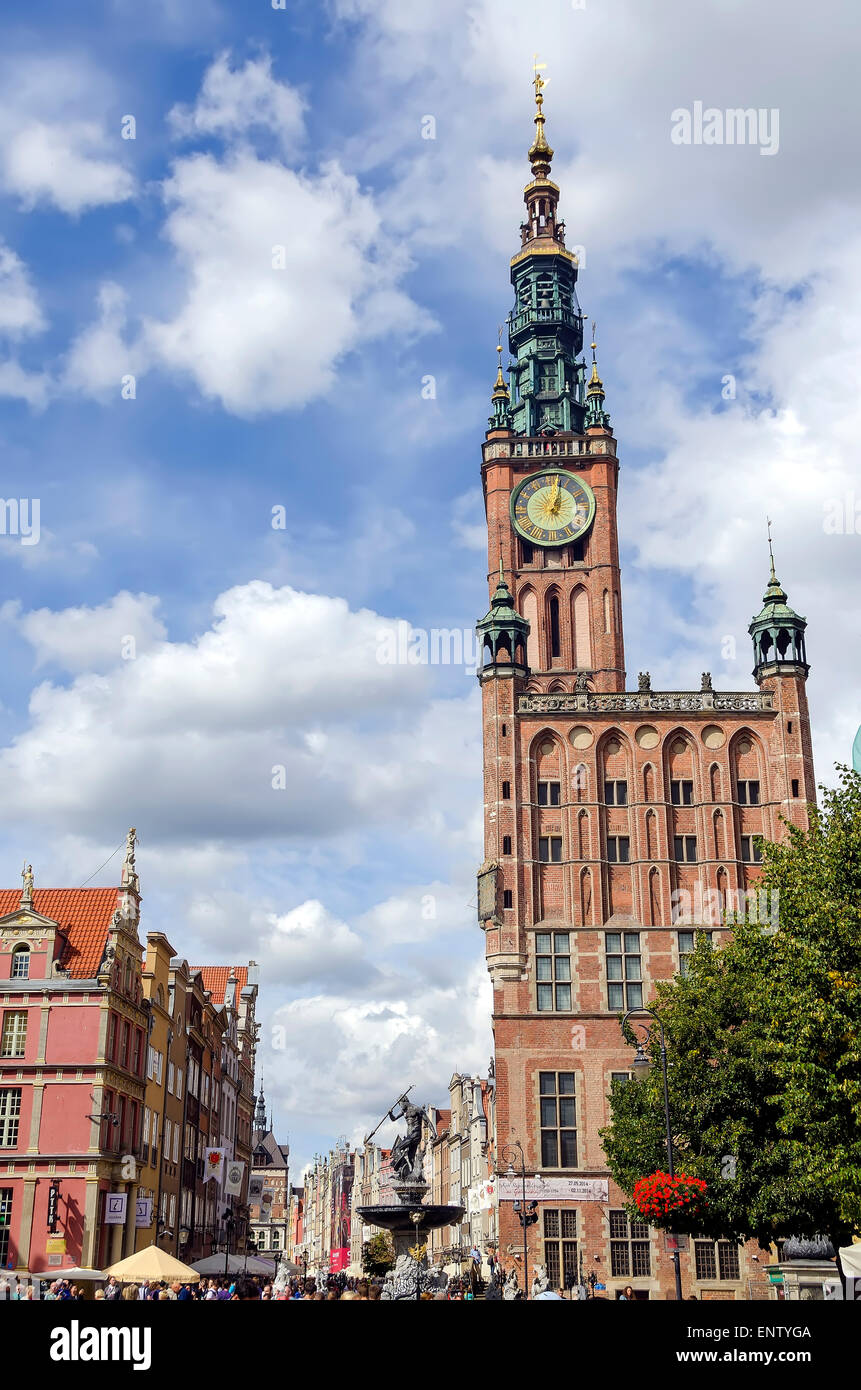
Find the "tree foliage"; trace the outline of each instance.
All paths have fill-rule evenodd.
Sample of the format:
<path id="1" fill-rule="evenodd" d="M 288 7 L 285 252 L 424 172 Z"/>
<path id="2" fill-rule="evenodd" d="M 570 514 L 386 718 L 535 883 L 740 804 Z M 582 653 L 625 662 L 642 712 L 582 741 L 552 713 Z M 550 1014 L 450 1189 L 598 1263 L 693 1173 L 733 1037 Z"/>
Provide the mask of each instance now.
<path id="1" fill-rule="evenodd" d="M 811 807 L 808 831 L 789 826 L 782 844 L 763 843 L 763 888 L 776 895 L 775 929 L 750 920 L 735 925 L 728 945 L 714 951 L 701 939 L 685 977 L 657 985 L 654 1006 L 666 1030 L 669 1065 L 669 1094 L 676 1166 L 708 1182 L 708 1210 L 692 1226 L 679 1219 L 673 1229 L 719 1238 L 757 1238 L 764 1245 L 791 1234 L 807 1237 L 823 1231 L 845 1245 L 861 1224 L 861 775 L 841 769 L 839 786 L 823 792 L 822 808 Z M 667 1157 L 661 1071 L 656 1027 L 649 1040 L 652 1069 L 645 1082 L 613 1086 L 610 1127 L 601 1133 L 611 1172 L 624 1191 L 632 1192 L 635 1180 L 665 1166 Z"/>
<path id="2" fill-rule="evenodd" d="M 394 1265 L 394 1253 L 392 1241 L 390 1235 L 387 1231 L 379 1231 L 373 1235 L 363 1247 L 363 1266 L 365 1273 L 373 1275 L 383 1275 Z"/>

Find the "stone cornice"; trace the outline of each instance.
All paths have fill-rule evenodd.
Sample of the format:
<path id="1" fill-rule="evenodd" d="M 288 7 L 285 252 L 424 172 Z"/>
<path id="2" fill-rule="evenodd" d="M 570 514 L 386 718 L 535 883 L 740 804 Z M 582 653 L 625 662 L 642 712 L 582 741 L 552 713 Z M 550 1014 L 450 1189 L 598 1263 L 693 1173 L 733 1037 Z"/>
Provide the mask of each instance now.
<path id="1" fill-rule="evenodd" d="M 658 714 L 665 713 L 698 714 L 771 713 L 774 708 L 773 692 L 760 690 L 748 692 L 698 691 L 694 692 L 675 691 L 667 692 L 648 691 L 628 692 L 558 692 L 550 693 L 528 692 L 517 696 L 517 714 L 576 713 L 580 715 L 599 715 L 618 713 Z"/>

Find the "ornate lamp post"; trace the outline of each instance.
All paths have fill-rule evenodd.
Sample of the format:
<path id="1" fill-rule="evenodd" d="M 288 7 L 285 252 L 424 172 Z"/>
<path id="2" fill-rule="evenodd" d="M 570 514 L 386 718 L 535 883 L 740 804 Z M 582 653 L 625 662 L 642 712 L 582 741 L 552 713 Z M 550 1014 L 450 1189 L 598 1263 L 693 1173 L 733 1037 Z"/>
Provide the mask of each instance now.
<path id="1" fill-rule="evenodd" d="M 651 1027 L 644 1023 L 634 1020 L 634 1025 L 642 1031 L 644 1039 L 636 1044 L 636 1053 L 632 1066 L 636 1079 L 641 1081 L 650 1073 L 651 1061 L 646 1051 L 654 1027 L 658 1027 L 660 1042 L 659 1046 L 662 1070 L 663 1092 L 669 1177 L 675 1177 L 674 1166 L 672 1132 L 668 1087 L 668 1062 L 664 1028 L 660 1017 L 651 1009 L 645 1006 L 627 1011 L 621 1023 L 623 1037 L 629 1019 L 636 1015 L 647 1015 L 652 1021 Z M 681 1280 L 679 1251 L 676 1247 L 672 1253 L 674 1269 L 676 1300 L 681 1301 L 683 1297 Z"/>
<path id="2" fill-rule="evenodd" d="M 520 1139 L 514 1141 L 513 1146 L 506 1146 L 501 1149 L 501 1159 L 508 1164 L 506 1176 L 512 1178 L 516 1176 L 515 1161 L 519 1154 L 519 1168 L 521 1180 L 522 1196 L 518 1215 L 523 1229 L 523 1264 L 524 1298 L 528 1300 L 529 1296 L 528 1273 L 528 1227 L 532 1222 L 532 1214 L 527 1211 L 526 1192 L 526 1169 L 524 1153 Z"/>

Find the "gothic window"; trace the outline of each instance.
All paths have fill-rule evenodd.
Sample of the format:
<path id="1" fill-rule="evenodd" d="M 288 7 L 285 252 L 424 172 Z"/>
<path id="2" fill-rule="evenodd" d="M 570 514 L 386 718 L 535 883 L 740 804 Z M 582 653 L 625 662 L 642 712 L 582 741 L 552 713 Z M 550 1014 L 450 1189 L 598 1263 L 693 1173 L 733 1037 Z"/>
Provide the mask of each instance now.
<path id="1" fill-rule="evenodd" d="M 627 780 L 605 781 L 605 803 L 609 806 L 623 806 L 627 805 Z"/>
<path id="2" fill-rule="evenodd" d="M 684 977 L 688 972 L 690 959 L 696 949 L 696 935 L 694 931 L 679 931 L 678 936 L 679 966 L 679 974 Z M 712 944 L 712 932 L 700 932 L 700 936 L 704 936 L 710 947 Z"/>
<path id="3" fill-rule="evenodd" d="M 673 805 L 689 805 L 693 804 L 693 781 L 685 779 L 675 779 L 671 781 L 671 801 Z"/>
<path id="4" fill-rule="evenodd" d="M 541 1163 L 544 1168 L 575 1168 L 577 1164 L 576 1109 L 574 1072 L 540 1072 L 539 1077 L 541 1133 Z"/>
<path id="5" fill-rule="evenodd" d="M 550 655 L 554 658 L 561 656 L 561 643 L 559 609 L 559 598 L 555 596 L 549 600 L 549 621 Z"/>
<path id="6" fill-rule="evenodd" d="M 715 1242 L 698 1240 L 694 1242 L 696 1278 L 703 1281 L 719 1279 L 728 1282 L 734 1282 L 740 1279 L 740 1272 L 738 1246 L 728 1241 Z"/>
<path id="7" fill-rule="evenodd" d="M 535 937 L 537 1006 L 539 1011 L 570 1011 L 572 1007 L 571 986 L 570 934 L 566 932 L 538 932 Z"/>
<path id="8" fill-rule="evenodd" d="M 608 591 L 605 589 L 603 592 L 604 627 L 605 633 L 610 633 L 611 629 L 610 622 L 610 604 Z"/>
<path id="9" fill-rule="evenodd" d="M 27 945 L 20 945 L 15 947 L 12 958 L 11 978 L 16 979 L 24 979 L 29 978 L 30 966 L 30 947 Z"/>
<path id="10" fill-rule="evenodd" d="M 741 856 L 742 862 L 758 864 L 762 862 L 762 849 L 757 837 L 750 835 L 743 835 L 741 838 Z"/>
<path id="11" fill-rule="evenodd" d="M 575 657 L 575 664 L 578 669 L 588 669 L 592 667 L 589 596 L 584 586 L 578 586 L 573 595 L 572 602 Z"/>
<path id="12" fill-rule="evenodd" d="M 562 863 L 562 841 L 561 836 L 540 836 L 539 841 L 539 861 L 543 863 Z"/>
<path id="13" fill-rule="evenodd" d="M 543 1210 L 544 1260 L 550 1287 L 555 1289 L 572 1287 L 578 1282 L 579 1272 L 576 1227 L 577 1213 L 575 1208 L 548 1209 Z"/>
<path id="14" fill-rule="evenodd" d="M 612 1011 L 642 1007 L 643 1000 L 642 977 L 642 961 L 640 947 L 640 935 L 636 932 L 606 932 L 605 938 L 608 1002 L 608 1008 Z"/>
<path id="15" fill-rule="evenodd" d="M 624 1210 L 611 1210 L 609 1214 L 611 1269 L 611 1276 L 619 1278 L 632 1277 L 647 1277 L 651 1274 L 650 1249 L 647 1223 L 635 1220 L 630 1220 Z"/>
<path id="16" fill-rule="evenodd" d="M 628 836 L 607 836 L 607 857 L 609 863 L 628 863 L 630 859 L 630 841 Z"/>
<path id="17" fill-rule="evenodd" d="M 538 781 L 538 805 L 557 807 L 560 805 L 561 793 L 561 784 L 557 781 Z"/>
<path id="18" fill-rule="evenodd" d="M 697 863 L 697 843 L 696 836 L 675 836 L 673 841 L 674 849 L 674 859 L 680 863 Z"/>
<path id="19" fill-rule="evenodd" d="M 741 780 L 737 782 L 738 802 L 741 805 L 746 805 L 755 806 L 760 804 L 760 784 L 758 780 Z"/>

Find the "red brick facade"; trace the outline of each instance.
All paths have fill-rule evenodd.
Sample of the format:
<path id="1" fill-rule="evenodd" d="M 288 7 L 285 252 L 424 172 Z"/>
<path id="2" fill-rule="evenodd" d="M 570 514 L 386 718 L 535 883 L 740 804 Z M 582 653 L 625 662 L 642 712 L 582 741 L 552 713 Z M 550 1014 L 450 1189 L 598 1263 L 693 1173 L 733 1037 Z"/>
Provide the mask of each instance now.
<path id="1" fill-rule="evenodd" d="M 712 690 L 709 677 L 684 692 L 652 692 L 646 677 L 626 692 L 616 508 L 618 469 L 615 438 L 604 425 L 528 437 L 516 434 L 497 415 L 483 445 L 490 589 L 497 587 L 500 564 L 517 612 L 530 623 L 525 667 L 505 645 L 482 671 L 485 827 L 485 863 L 480 874 L 479 905 L 494 993 L 498 1144 L 522 1141 L 528 1173 L 546 1178 L 609 1178 L 597 1131 L 608 1122 L 611 1073 L 629 1071 L 633 1051 L 622 1041 L 617 1015 L 638 998 L 636 975 L 642 974 L 642 1002 L 649 1003 L 653 982 L 676 975 L 695 928 L 715 929 L 728 897 L 756 884 L 754 835 L 780 838 L 782 816 L 802 826 L 815 788 L 803 661 L 759 662 L 758 687 L 741 693 Z M 633 1249 L 622 1223 L 623 1194 L 609 1181 L 607 1200 L 543 1201 L 529 1235 L 529 1264 L 549 1263 L 551 1278 L 582 1255 L 584 1272 L 596 1271 L 612 1299 L 628 1283 L 651 1298 L 673 1296 L 673 1269 L 663 1236 L 653 1231 Z M 587 482 L 596 498 L 595 517 L 584 539 L 562 546 L 525 545 L 510 522 L 510 494 L 524 477 L 561 469 Z M 696 1279 L 692 1247 L 682 1258 L 683 1291 L 705 1297 L 746 1298 L 757 1267 L 742 1249 L 736 1278 L 734 1249 L 714 1252 L 717 1277 Z M 501 1201 L 499 1223 L 502 1266 L 521 1269 L 523 1234 L 509 1201 Z M 545 1075 L 546 1151 L 542 1157 L 540 1075 Z M 701 1272 L 710 1261 L 700 1250 Z"/>

